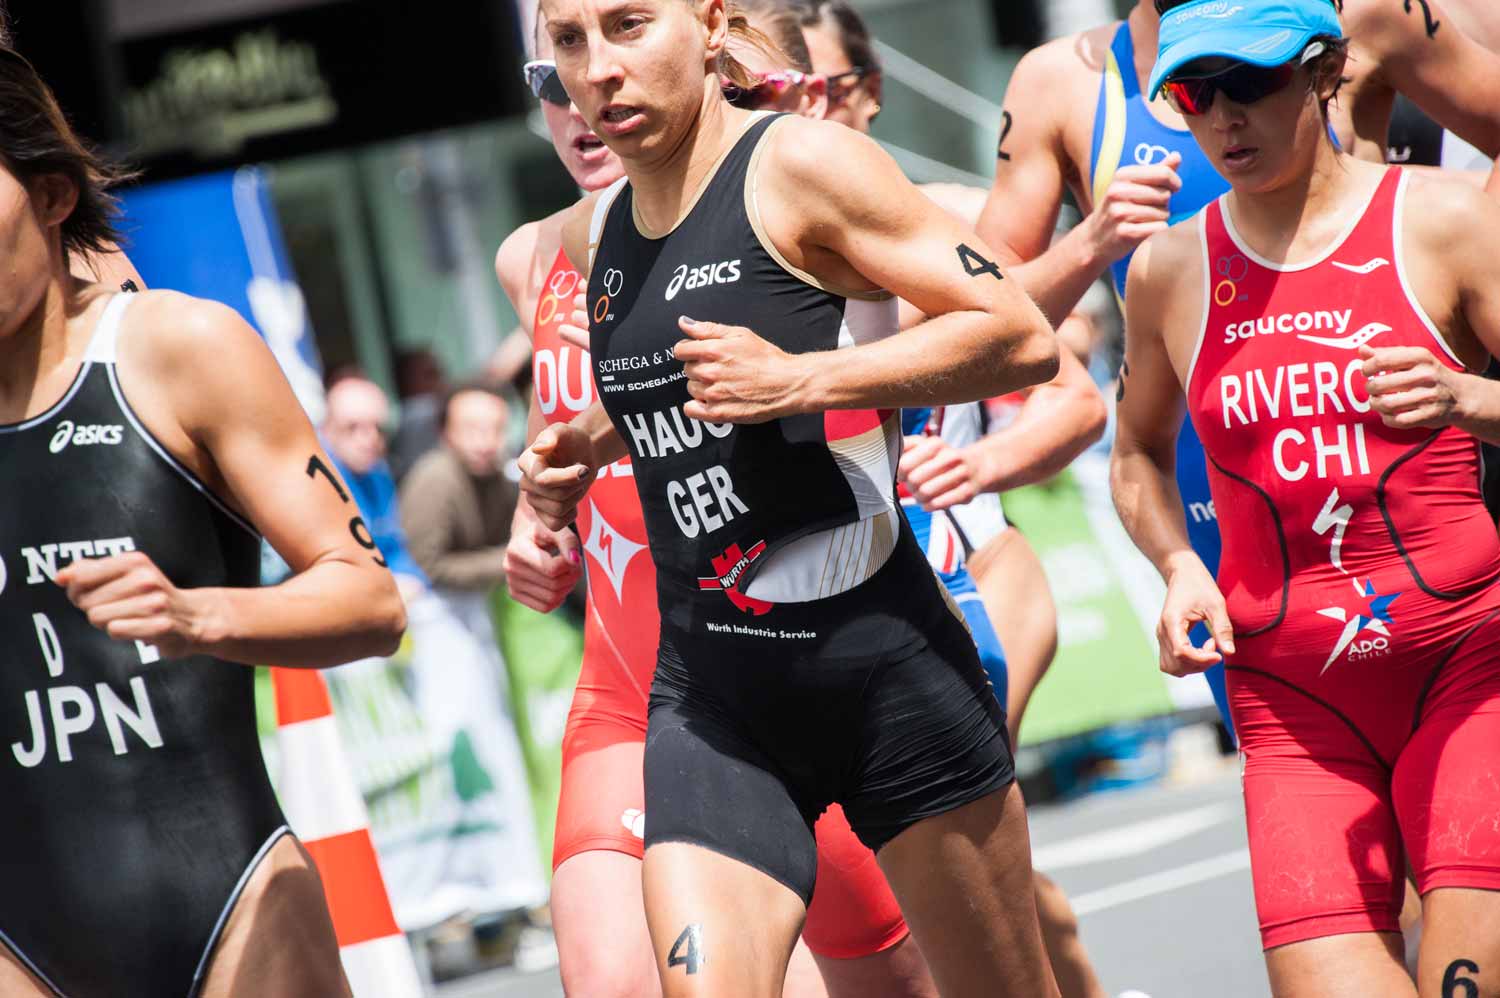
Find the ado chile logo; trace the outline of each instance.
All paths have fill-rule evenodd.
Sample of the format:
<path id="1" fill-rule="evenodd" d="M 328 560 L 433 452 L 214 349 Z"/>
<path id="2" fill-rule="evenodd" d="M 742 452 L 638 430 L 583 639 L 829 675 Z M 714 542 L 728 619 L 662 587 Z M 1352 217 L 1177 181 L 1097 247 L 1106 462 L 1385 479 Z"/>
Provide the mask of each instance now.
<path id="1" fill-rule="evenodd" d="M 739 590 L 739 584 L 746 569 L 765 552 L 766 545 L 763 540 L 752 545 L 748 551 L 743 551 L 738 544 L 731 544 L 722 555 L 711 558 L 711 568 L 716 574 L 711 577 L 699 577 L 698 582 L 700 591 L 722 591 L 735 607 L 743 611 L 759 617 L 772 609 L 773 603 L 749 597 Z"/>

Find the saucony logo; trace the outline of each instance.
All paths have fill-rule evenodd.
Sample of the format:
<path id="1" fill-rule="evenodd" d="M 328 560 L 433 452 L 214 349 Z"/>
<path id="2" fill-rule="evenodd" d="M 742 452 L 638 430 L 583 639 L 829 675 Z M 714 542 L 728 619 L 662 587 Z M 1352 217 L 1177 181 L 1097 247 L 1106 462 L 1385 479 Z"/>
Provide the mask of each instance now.
<path id="1" fill-rule="evenodd" d="M 1380 334 L 1391 330 L 1390 326 L 1377 322 L 1373 322 L 1366 325 L 1354 333 L 1340 337 L 1323 337 L 1299 334 L 1298 338 L 1305 341 L 1338 349 L 1355 350 L 1362 346 Z"/>
<path id="2" fill-rule="evenodd" d="M 1384 266 L 1389 265 L 1389 261 L 1382 257 L 1377 257 L 1361 265 L 1355 265 L 1334 261 L 1331 265 L 1355 274 L 1366 275 Z"/>

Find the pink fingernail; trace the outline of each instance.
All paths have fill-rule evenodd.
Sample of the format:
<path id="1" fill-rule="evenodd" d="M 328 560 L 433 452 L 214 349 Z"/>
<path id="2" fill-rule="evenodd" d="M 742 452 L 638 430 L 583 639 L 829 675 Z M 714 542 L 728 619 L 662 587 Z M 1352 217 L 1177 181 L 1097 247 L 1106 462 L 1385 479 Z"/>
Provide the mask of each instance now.
<path id="1" fill-rule="evenodd" d="M 581 556 L 577 550 L 570 550 L 568 553 L 568 560 L 575 566 L 581 564 Z"/>

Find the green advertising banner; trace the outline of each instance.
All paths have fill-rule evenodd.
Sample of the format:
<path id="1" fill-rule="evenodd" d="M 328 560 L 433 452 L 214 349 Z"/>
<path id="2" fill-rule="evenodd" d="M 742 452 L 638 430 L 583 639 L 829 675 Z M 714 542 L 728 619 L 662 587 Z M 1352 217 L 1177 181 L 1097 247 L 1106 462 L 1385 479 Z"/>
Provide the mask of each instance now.
<path id="1" fill-rule="evenodd" d="M 1175 680 L 1160 673 L 1153 630 L 1164 590 L 1157 574 L 1125 536 L 1107 492 L 1108 457 L 1090 452 L 1049 482 L 1008 492 L 1004 497 L 1005 516 L 1025 534 L 1043 564 L 1058 609 L 1058 650 L 1054 662 L 1029 703 L 1019 736 L 1021 744 L 1034 744 L 1212 702 L 1202 678 Z"/>

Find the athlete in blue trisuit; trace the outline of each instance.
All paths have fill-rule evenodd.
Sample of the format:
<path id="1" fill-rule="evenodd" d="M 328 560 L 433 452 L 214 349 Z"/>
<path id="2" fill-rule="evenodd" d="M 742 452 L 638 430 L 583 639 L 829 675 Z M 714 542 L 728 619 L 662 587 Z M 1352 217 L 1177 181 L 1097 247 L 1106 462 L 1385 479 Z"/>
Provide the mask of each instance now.
<path id="1" fill-rule="evenodd" d="M 1013 269 L 1016 277 L 1050 317 L 1063 317 L 1106 269 L 1117 294 L 1122 296 L 1130 255 L 1150 235 L 1193 214 L 1229 189 L 1193 141 L 1181 118 L 1162 101 L 1147 103 L 1140 87 L 1154 64 L 1160 18 L 1153 0 L 1138 0 L 1126 19 L 1056 40 L 1029 52 L 1017 66 L 1008 87 L 993 187 L 978 229 L 991 245 L 1009 245 L 1031 262 Z M 1491 155 L 1500 154 L 1500 104 L 1479 96 L 1500 89 L 1500 57 L 1442 22 L 1447 15 L 1435 0 L 1419 0 L 1405 5 L 1374 0 L 1342 0 L 1346 33 L 1355 39 L 1347 69 L 1352 81 L 1330 110 L 1331 125 L 1342 145 L 1363 158 L 1380 160 L 1395 92 L 1407 92 L 1432 116 Z M 1176 470 L 1192 546 L 1212 572 L 1217 570 L 1220 541 L 1200 443 L 1186 423 L 1177 443 Z M 1084 222 L 1052 244 L 1060 204 L 1069 193 L 1085 215 Z M 1226 726 L 1230 725 L 1221 666 L 1205 673 Z M 1192 635 L 1200 646 L 1208 634 L 1200 623 Z M 1493 81 L 1488 90 L 1453 80 Z M 1234 272 L 1214 277 L 1233 282 Z"/>

